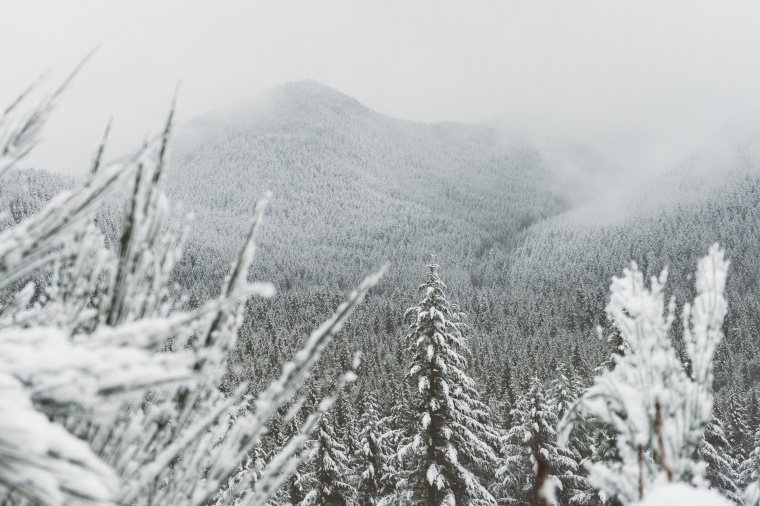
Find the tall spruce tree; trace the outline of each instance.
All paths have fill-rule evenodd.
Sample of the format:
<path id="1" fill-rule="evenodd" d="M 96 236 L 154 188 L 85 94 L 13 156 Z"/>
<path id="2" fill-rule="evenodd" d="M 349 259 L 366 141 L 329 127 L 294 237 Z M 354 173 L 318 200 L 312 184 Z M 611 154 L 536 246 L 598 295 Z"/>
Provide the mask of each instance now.
<path id="1" fill-rule="evenodd" d="M 343 506 L 352 504 L 355 491 L 346 478 L 349 477 L 348 458 L 345 452 L 345 447 L 336 437 L 335 431 L 329 414 L 325 413 L 320 420 L 316 435 L 317 447 L 313 453 L 307 465 L 309 470 L 300 477 L 299 487 L 307 492 L 305 498 L 300 502 L 300 506 Z"/>
<path id="2" fill-rule="evenodd" d="M 725 435 L 721 418 L 720 410 L 714 409 L 712 421 L 706 427 L 703 439 L 699 448 L 699 456 L 707 465 L 706 476 L 712 487 L 720 492 L 727 498 L 736 503 L 741 503 L 741 496 L 739 488 L 739 478 L 740 462 L 733 458 L 730 445 Z"/>
<path id="3" fill-rule="evenodd" d="M 746 489 L 744 493 L 743 502 L 746 506 L 756 506 L 760 505 L 760 428 L 755 434 L 754 443 L 754 447 L 745 461 L 741 464 L 740 473 L 741 482 L 747 485 Z"/>
<path id="4" fill-rule="evenodd" d="M 213 497 L 213 505 L 225 505 L 229 504 L 236 506 L 242 502 L 245 495 L 251 491 L 261 476 L 263 470 L 266 466 L 266 457 L 260 445 L 257 445 L 247 456 L 245 462 L 240 464 L 236 473 L 229 479 L 227 484 Z"/>
<path id="5" fill-rule="evenodd" d="M 561 461 L 554 467 L 562 467 L 564 472 L 560 478 L 561 489 L 556 492 L 557 499 L 560 504 L 575 504 L 580 505 L 593 504 L 597 495 L 587 480 L 587 472 L 582 464 L 584 460 L 591 457 L 595 441 L 594 436 L 588 427 L 576 426 L 571 433 L 565 446 L 556 450 Z M 583 391 L 582 383 L 577 380 L 575 376 L 569 372 L 564 364 L 560 364 L 556 369 L 557 378 L 552 381 L 550 392 L 550 403 L 558 421 L 562 418 Z"/>
<path id="6" fill-rule="evenodd" d="M 390 450 L 386 462 L 386 476 L 384 497 L 380 504 L 394 504 L 400 484 L 406 483 L 406 471 L 403 466 L 401 450 L 410 444 L 416 424 L 416 417 L 412 410 L 408 382 L 391 383 L 390 389 L 394 399 L 397 399 L 396 404 L 392 405 L 389 415 L 380 419 L 379 423 L 380 443 Z"/>
<path id="7" fill-rule="evenodd" d="M 359 450 L 354 457 L 354 467 L 358 475 L 357 496 L 357 504 L 371 506 L 376 505 L 386 492 L 387 477 L 387 450 L 384 446 L 384 441 L 380 438 L 379 429 L 380 417 L 374 397 L 371 393 L 365 393 L 362 405 L 362 412 L 359 423 L 361 430 L 359 434 Z"/>
<path id="8" fill-rule="evenodd" d="M 407 310 L 404 317 L 409 321 L 408 350 L 412 356 L 408 377 L 414 388 L 411 400 L 416 419 L 412 441 L 400 449 L 406 472 L 406 478 L 399 488 L 403 503 L 418 505 L 495 505 L 496 501 L 481 481 L 498 467 L 498 457 L 492 446 L 497 440 L 498 435 L 488 422 L 487 408 L 478 400 L 474 382 L 465 372 L 467 347 L 461 313 L 447 302 L 444 293 L 445 286 L 438 276 L 438 265 L 431 263 L 427 268 L 426 282 L 419 287 L 423 297 L 419 304 Z"/>
<path id="9" fill-rule="evenodd" d="M 284 420 L 285 416 L 293 406 L 291 405 L 280 409 L 277 417 L 273 419 L 265 439 L 270 445 L 270 453 L 275 454 L 285 447 L 289 441 L 301 431 L 304 416 L 303 409 L 297 410 L 288 420 Z M 301 475 L 306 465 L 302 465 L 289 477 L 271 499 L 271 503 L 275 505 L 297 505 L 304 499 L 305 493 L 301 486 L 302 482 Z M 309 388 L 307 391 L 313 392 L 313 389 Z M 311 382 L 306 386 L 311 387 Z"/>
<path id="10" fill-rule="evenodd" d="M 512 413 L 513 425 L 503 439 L 503 447 L 502 452 L 506 462 L 498 469 L 497 476 L 500 480 L 495 489 L 502 500 L 510 504 L 531 505 L 540 504 L 540 485 L 537 475 L 540 459 L 548 468 L 548 475 L 543 478 L 544 482 L 550 482 L 561 494 L 563 499 L 571 500 L 576 490 L 581 490 L 585 488 L 581 482 L 586 482 L 579 474 L 578 456 L 576 450 L 560 448 L 557 443 L 557 434 L 555 429 L 558 419 L 551 401 L 545 394 L 545 387 L 538 377 L 534 376 L 527 392 L 519 398 Z"/>
<path id="11" fill-rule="evenodd" d="M 732 450 L 732 455 L 737 461 L 742 462 L 747 458 L 752 446 L 753 436 L 753 432 L 749 425 L 749 416 L 746 397 L 737 385 L 733 385 L 730 390 L 730 393 L 725 407 L 724 432 Z"/>

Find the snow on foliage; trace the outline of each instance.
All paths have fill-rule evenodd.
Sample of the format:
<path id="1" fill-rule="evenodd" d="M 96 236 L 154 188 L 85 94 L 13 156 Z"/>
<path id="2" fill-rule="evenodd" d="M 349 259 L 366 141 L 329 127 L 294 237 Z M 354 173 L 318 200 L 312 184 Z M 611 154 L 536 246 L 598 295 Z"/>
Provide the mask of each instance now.
<path id="1" fill-rule="evenodd" d="M 346 446 L 337 439 L 332 423 L 331 417 L 326 413 L 321 415 L 317 431 L 316 448 L 307 463 L 310 467 L 308 471 L 302 474 L 299 484 L 303 490 L 308 491 L 300 506 L 313 506 L 346 505 L 351 503 L 353 499 L 353 488 L 347 479 L 349 475 L 349 459 L 346 453 Z"/>
<path id="2" fill-rule="evenodd" d="M 715 244 L 699 263 L 696 276 L 697 295 L 693 305 L 684 305 L 683 326 L 689 369 L 680 362 L 669 336 L 674 317 L 675 302 L 671 301 L 664 315 L 664 288 L 667 272 L 651 280 L 650 288 L 645 288 L 643 275 L 635 263 L 618 278 L 613 279 L 607 313 L 628 346 L 624 354 L 616 357 L 615 368 L 602 374 L 567 413 L 558 426 L 561 437 L 566 441 L 573 424 L 582 423 L 583 417 L 597 419 L 614 433 L 618 458 L 596 462 L 590 465 L 590 483 L 626 504 L 642 499 L 658 484 L 677 481 L 690 482 L 699 487 L 707 487 L 704 463 L 696 458 L 706 428 L 711 419 L 712 397 L 713 354 L 722 337 L 722 326 L 727 307 L 723 294 L 728 266 L 721 249 Z"/>
<path id="3" fill-rule="evenodd" d="M 633 506 L 672 506 L 681 504 L 691 506 L 731 506 L 734 504 L 729 501 L 716 492 L 711 490 L 699 490 L 683 483 L 670 483 L 654 487 L 643 501 L 637 502 Z"/>
<path id="4" fill-rule="evenodd" d="M 411 441 L 402 445 L 398 451 L 404 470 L 405 478 L 399 485 L 399 500 L 413 503 L 443 504 L 496 505 L 496 500 L 481 482 L 487 482 L 498 465 L 498 458 L 493 448 L 499 436 L 491 425 L 486 406 L 478 400 L 474 381 L 466 374 L 467 360 L 463 354 L 468 353 L 464 315 L 459 312 L 458 307 L 447 302 L 443 291 L 445 286 L 437 274 L 438 264 L 429 264 L 425 284 L 419 286 L 424 298 L 418 305 L 407 310 L 405 315 L 411 326 L 407 339 L 412 357 L 408 378 L 414 389 L 410 407 L 417 417 Z"/>
<path id="5" fill-rule="evenodd" d="M 580 456 L 575 449 L 558 447 L 555 429 L 557 422 L 556 408 L 545 393 L 545 388 L 539 378 L 534 377 L 527 392 L 520 397 L 511 413 L 513 425 L 502 439 L 502 455 L 505 463 L 496 472 L 499 482 L 495 488 L 498 497 L 507 503 L 530 504 L 538 504 L 541 497 L 547 494 L 560 498 L 568 502 L 588 486 L 579 471 Z M 547 475 L 538 480 L 537 471 L 540 459 L 547 465 Z"/>
<path id="6" fill-rule="evenodd" d="M 169 220 L 169 205 L 163 193 L 163 177 L 173 120 L 173 108 L 165 128 L 125 164 L 100 167 L 102 144 L 86 182 L 78 189 L 60 194 L 37 213 L 0 233 L 0 494 L 5 504 L 205 504 L 215 498 L 220 505 L 240 500 L 239 493 L 218 494 L 221 488 L 240 485 L 251 466 L 244 464 L 253 453 L 267 422 L 304 382 L 332 337 L 382 273 L 368 278 L 323 326 L 315 331 L 293 361 L 285 365 L 281 377 L 255 399 L 245 394 L 245 385 L 224 394 L 220 384 L 241 323 L 243 303 L 252 296 L 272 296 L 272 284 L 248 282 L 248 271 L 253 259 L 255 234 L 261 221 L 266 199 L 258 204 L 251 227 L 217 298 L 194 310 L 180 311 L 184 299 L 169 280 L 187 232 L 187 220 Z M 17 112 L 26 92 L 0 116 L 0 176 L 33 148 L 45 118 L 60 90 L 27 115 Z M 108 193 L 130 174 L 134 175 L 124 216 L 123 231 L 116 248 L 108 249 L 93 223 L 94 214 Z M 256 464 L 258 499 L 262 505 L 274 492 L 270 486 L 282 478 L 282 467 L 274 471 Z M 304 455 L 288 454 L 287 472 L 304 460 Z M 318 416 L 304 426 L 301 441 L 316 427 Z M 323 400 L 316 414 L 324 413 L 334 400 L 334 395 Z M 342 376 L 338 389 L 355 375 Z M 270 465 L 283 461 L 275 455 Z"/>
<path id="7" fill-rule="evenodd" d="M 359 450 L 355 456 L 354 465 L 357 469 L 358 474 L 357 493 L 357 500 L 359 504 L 371 506 L 377 504 L 385 492 L 386 484 L 388 480 L 388 450 L 386 442 L 381 438 L 380 417 L 374 395 L 367 393 L 362 404 L 362 412 L 359 423 L 361 429 L 359 433 Z"/>
<path id="8" fill-rule="evenodd" d="M 741 481 L 747 485 L 744 495 L 744 504 L 751 506 L 757 506 L 760 502 L 760 428 L 757 429 L 754 440 L 755 447 L 741 467 Z"/>

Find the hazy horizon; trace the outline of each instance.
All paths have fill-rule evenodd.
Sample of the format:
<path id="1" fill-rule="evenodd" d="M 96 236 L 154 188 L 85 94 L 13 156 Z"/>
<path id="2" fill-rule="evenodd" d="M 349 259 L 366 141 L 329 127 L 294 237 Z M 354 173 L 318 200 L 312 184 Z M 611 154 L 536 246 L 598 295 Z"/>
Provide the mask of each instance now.
<path id="1" fill-rule="evenodd" d="M 754 28 L 760 6 L 735 2 L 718 6 L 708 2 L 636 3 L 582 1 L 571 4 L 480 3 L 466 8 L 453 3 L 375 3 L 356 5 L 345 1 L 314 5 L 230 2 L 221 7 L 194 2 L 133 3 L 115 6 L 78 2 L 80 8 L 49 2 L 28 2 L 4 6 L 7 27 L 0 36 L 5 51 L 0 60 L 6 78 L 0 84 L 0 104 L 7 104 L 41 73 L 50 70 L 41 90 L 50 92 L 92 47 L 101 47 L 63 97 L 48 126 L 44 141 L 24 164 L 71 174 L 84 173 L 110 116 L 114 123 L 107 156 L 115 157 L 134 149 L 147 134 L 159 130 L 178 82 L 182 81 L 178 109 L 179 122 L 258 95 L 281 83 L 311 78 L 350 96 L 381 114 L 412 121 L 478 123 L 498 118 L 505 131 L 545 142 L 559 141 L 587 146 L 609 163 L 649 172 L 699 148 L 726 126 L 755 125 L 760 99 L 760 69 L 754 49 L 760 45 L 760 32 Z"/>

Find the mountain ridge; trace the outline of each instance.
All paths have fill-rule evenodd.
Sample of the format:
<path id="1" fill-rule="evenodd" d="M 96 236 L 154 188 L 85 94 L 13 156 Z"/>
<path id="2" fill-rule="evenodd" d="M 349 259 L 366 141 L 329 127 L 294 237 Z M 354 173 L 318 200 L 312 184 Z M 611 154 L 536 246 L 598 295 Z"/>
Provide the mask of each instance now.
<path id="1" fill-rule="evenodd" d="M 411 261 L 424 262 L 422 251 L 440 253 L 454 264 L 473 265 L 471 248 L 486 250 L 495 246 L 503 253 L 511 247 L 509 243 L 519 230 L 565 208 L 566 204 L 549 190 L 549 177 L 538 153 L 527 146 L 507 143 L 497 131 L 485 127 L 450 123 L 424 124 L 393 119 L 370 110 L 344 94 L 310 81 L 285 84 L 254 101 L 254 105 L 209 114 L 178 128 L 167 188 L 170 199 L 184 201 L 200 218 L 200 231 L 190 239 L 197 241 L 213 227 L 207 216 L 222 213 L 218 218 L 224 222 L 239 221 L 253 213 L 254 196 L 271 189 L 275 195 L 271 208 L 272 230 L 298 229 L 308 235 L 315 226 L 325 226 L 326 234 L 313 234 L 311 243 L 329 249 L 331 255 L 356 262 L 360 250 L 352 249 L 358 241 L 364 249 L 371 243 L 356 238 L 368 236 L 380 241 L 370 254 L 375 265 L 383 262 L 375 250 L 387 248 L 389 257 L 411 267 Z M 425 224 L 446 233 L 444 245 L 435 245 L 432 230 L 418 231 Z M 465 230 L 466 244 L 457 246 L 452 230 Z M 403 254 L 381 241 L 406 243 Z M 232 253 L 219 246 L 222 236 L 210 247 L 229 257 Z M 333 247 L 342 241 L 352 253 L 345 255 Z M 469 284 L 473 272 L 461 272 L 458 277 Z M 357 272 L 339 286 L 348 286 L 357 281 Z M 235 238 L 243 232 L 237 224 L 230 231 Z M 309 207 L 308 217 L 293 207 Z M 357 230 L 339 230 L 339 226 L 350 226 Z M 271 236 L 263 232 L 262 243 Z M 374 216 L 370 221 L 361 215 Z M 320 277 L 318 283 L 330 281 Z"/>

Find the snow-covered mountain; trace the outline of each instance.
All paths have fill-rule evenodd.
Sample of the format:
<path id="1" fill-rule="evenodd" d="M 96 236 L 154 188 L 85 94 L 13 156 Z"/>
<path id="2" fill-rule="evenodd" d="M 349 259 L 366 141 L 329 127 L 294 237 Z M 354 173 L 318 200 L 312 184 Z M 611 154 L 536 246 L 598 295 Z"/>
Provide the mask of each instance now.
<path id="1" fill-rule="evenodd" d="M 284 84 L 251 101 L 198 118 L 178 128 L 168 181 L 168 195 L 197 214 L 185 265 L 198 278 L 210 272 L 221 278 L 245 229 L 257 199 L 270 189 L 274 194 L 261 240 L 258 264 L 262 278 L 275 280 L 281 290 L 296 286 L 347 289 L 369 271 L 390 260 L 391 269 L 384 286 L 415 286 L 419 269 L 429 254 L 436 254 L 457 286 L 486 283 L 484 263 L 503 263 L 519 232 L 532 224 L 562 211 L 567 205 L 550 190 L 549 174 L 539 154 L 528 146 L 508 142 L 493 128 L 450 123 L 422 124 L 393 119 L 370 110 L 348 96 L 312 81 Z"/>
<path id="2" fill-rule="evenodd" d="M 567 203 L 560 185 L 567 172 L 552 164 L 557 158 L 523 142 L 511 141 L 489 125 L 423 124 L 389 118 L 328 87 L 309 81 L 278 86 L 258 98 L 192 120 L 177 129 L 167 182 L 170 199 L 196 214 L 188 245 L 176 274 L 178 281 L 195 291 L 198 302 L 212 294 L 225 274 L 252 215 L 256 200 L 271 189 L 273 197 L 260 238 L 253 276 L 274 282 L 283 296 L 270 306 L 281 314 L 301 313 L 279 337 L 287 343 L 309 331 L 310 325 L 333 308 L 336 295 L 348 292 L 364 275 L 390 260 L 391 268 L 361 313 L 373 323 L 358 334 L 378 334 L 373 346 L 398 351 L 387 335 L 399 332 L 399 307 L 412 303 L 428 254 L 436 254 L 452 293 L 468 313 L 479 338 L 473 345 L 488 350 L 478 360 L 490 364 L 477 373 L 492 392 L 500 393 L 505 386 L 487 372 L 511 362 L 551 377 L 555 363 L 569 361 L 587 375 L 607 354 L 606 344 L 596 338 L 595 326 L 607 324 L 604 314 L 610 279 L 633 259 L 651 276 L 670 266 L 669 290 L 680 302 L 693 298 L 692 268 L 713 241 L 720 241 L 732 263 L 727 288 L 729 304 L 726 346 L 721 352 L 733 362 L 719 361 L 717 388 L 751 381 L 759 375 L 758 352 L 751 336 L 760 324 L 757 287 L 757 237 L 760 157 L 755 149 L 730 149 L 693 156 L 656 179 L 608 184 L 597 201 Z M 8 222 L 30 215 L 59 188 L 72 186 L 71 180 L 43 172 L 18 171 L 7 175 L 0 191 Z M 593 154 L 582 150 L 560 156 L 593 173 L 601 170 Z M 104 225 L 120 220 L 118 206 L 103 213 Z M 584 168 L 584 158 L 595 162 Z"/>

